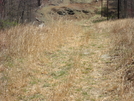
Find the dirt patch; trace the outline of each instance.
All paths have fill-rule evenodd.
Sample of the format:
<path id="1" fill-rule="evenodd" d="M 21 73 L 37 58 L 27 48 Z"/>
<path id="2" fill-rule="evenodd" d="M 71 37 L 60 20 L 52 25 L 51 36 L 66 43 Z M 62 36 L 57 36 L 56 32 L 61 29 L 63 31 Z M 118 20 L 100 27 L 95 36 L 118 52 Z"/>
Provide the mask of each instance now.
<path id="1" fill-rule="evenodd" d="M 74 8 L 63 6 L 64 7 L 57 8 L 53 8 L 52 7 L 51 12 L 59 15 L 62 16 L 64 16 L 72 18 L 79 19 L 81 15 L 81 18 L 90 18 L 93 14 L 94 13 L 89 10 L 81 9 Z"/>
<path id="2" fill-rule="evenodd" d="M 97 13 L 95 12 L 99 9 L 100 3 L 101 2 L 93 2 L 91 3 L 76 3 L 65 5 L 58 5 L 52 6 L 42 7 L 41 9 L 37 10 L 37 14 L 38 18 L 44 21 L 45 20 L 48 18 L 52 17 L 54 18 L 59 17 L 57 18 L 62 17 L 64 17 L 66 19 L 88 19 L 92 17 Z"/>

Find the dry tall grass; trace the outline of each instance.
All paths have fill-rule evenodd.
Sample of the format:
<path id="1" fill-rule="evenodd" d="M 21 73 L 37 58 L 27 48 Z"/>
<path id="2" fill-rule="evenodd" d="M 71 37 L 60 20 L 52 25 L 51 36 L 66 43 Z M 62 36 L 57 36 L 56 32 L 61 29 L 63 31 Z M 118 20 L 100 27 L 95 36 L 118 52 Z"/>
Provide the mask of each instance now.
<path id="1" fill-rule="evenodd" d="M 133 95 L 134 95 L 134 65 L 134 26 L 133 19 L 126 19 L 128 20 L 124 20 L 119 22 L 119 21 L 113 25 L 113 30 L 112 28 L 113 35 L 114 45 L 115 45 L 114 50 L 114 55 L 119 57 L 120 58 L 115 61 L 118 61 L 118 65 L 117 70 L 119 67 L 122 72 L 121 73 L 122 85 L 120 85 L 122 89 L 121 90 L 122 101 L 133 101 L 134 99 Z"/>
<path id="2" fill-rule="evenodd" d="M 99 32 L 104 32 L 109 33 L 112 45 L 110 46 L 111 50 L 112 58 L 113 56 L 112 60 L 114 64 L 111 65 L 110 68 L 114 68 L 112 75 L 111 74 L 110 79 L 112 78 L 111 76 L 114 76 L 112 81 L 109 82 L 109 84 L 113 86 L 112 92 L 113 91 L 115 91 L 114 94 L 116 95 L 117 94 L 119 97 L 118 101 L 133 101 L 134 99 L 133 94 L 134 96 L 134 25 L 133 21 L 134 19 L 125 19 L 121 20 L 111 21 L 101 23 L 97 25 L 97 28 L 100 28 Z M 112 82 L 114 83 L 111 83 Z"/>
<path id="3" fill-rule="evenodd" d="M 45 76 L 49 73 L 47 72 L 52 72 L 52 68 L 51 64 L 53 64 L 51 58 L 48 58 L 48 55 L 54 54 L 52 53 L 60 48 L 62 45 L 67 44 L 68 39 L 78 34 L 82 33 L 82 31 L 81 27 L 76 25 L 71 21 L 66 21 L 60 20 L 58 21 L 53 21 L 42 28 L 37 27 L 39 26 L 29 25 L 19 25 L 12 28 L 8 29 L 3 32 L 1 31 L 0 33 L 4 33 L 6 35 L 5 37 L 6 41 L 5 44 L 5 48 L 1 48 L 1 54 L 0 58 L 2 62 L 0 64 L 0 79 L 1 77 L 0 84 L 0 99 L 3 101 L 15 101 L 26 100 L 31 101 L 29 100 L 36 101 L 43 101 L 40 99 L 43 99 L 42 97 L 43 94 L 49 98 L 44 98 L 45 99 L 47 99 L 47 101 L 51 100 L 53 96 L 54 98 L 53 91 L 49 90 L 45 91 L 40 89 L 43 87 L 38 87 L 44 84 L 45 87 L 48 83 L 46 84 L 43 83 L 35 86 L 30 87 L 30 85 L 34 85 L 38 82 L 41 82 L 40 78 L 41 79 L 45 79 L 42 81 L 46 82 L 44 81 L 50 78 Z M 47 65 L 48 62 L 51 65 Z M 65 86 L 67 85 L 65 82 Z"/>
<path id="4" fill-rule="evenodd" d="M 43 28 L 37 27 L 30 25 L 22 25 L 14 27 L 9 30 L 5 31 L 6 35 L 7 33 L 8 47 L 8 54 L 17 56 L 21 56 L 21 57 L 29 55 L 35 56 L 40 54 L 44 51 L 53 51 L 58 48 L 57 47 L 57 46 L 62 45 L 66 42 L 67 38 L 68 37 L 69 37 L 80 32 L 81 28 L 71 23 L 73 22 L 69 21 L 64 21 L 60 20 L 57 22 L 53 22 L 48 25 L 47 25 Z"/>
<path id="5" fill-rule="evenodd" d="M 109 21 L 96 24 L 91 24 L 90 28 L 83 29 L 71 21 L 65 21 L 61 20 L 57 21 L 53 21 L 42 28 L 32 25 L 20 25 L 7 30 L 1 32 L 4 38 L 1 42 L 0 49 L 1 50 L 0 55 L 0 100 L 5 101 L 45 101 L 85 101 L 89 100 L 94 101 L 102 101 L 106 100 L 115 101 L 134 101 L 134 52 L 133 54 L 134 46 L 134 26 L 133 19 L 127 19 L 125 20 Z M 110 49 L 110 60 L 104 60 L 99 57 L 104 54 Z M 109 72 L 102 75 L 105 67 Z M 88 32 L 83 32 L 88 29 Z"/>

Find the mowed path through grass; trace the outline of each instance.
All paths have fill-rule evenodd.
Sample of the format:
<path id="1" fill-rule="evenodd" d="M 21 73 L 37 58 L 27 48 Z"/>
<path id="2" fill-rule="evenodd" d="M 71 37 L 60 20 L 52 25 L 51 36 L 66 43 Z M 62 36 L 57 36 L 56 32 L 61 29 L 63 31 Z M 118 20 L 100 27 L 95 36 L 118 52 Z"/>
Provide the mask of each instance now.
<path id="1" fill-rule="evenodd" d="M 107 83 L 107 79 L 106 74 L 104 70 L 109 67 L 107 66 L 110 62 L 110 57 L 108 53 L 110 48 L 110 42 L 108 34 L 101 32 L 101 29 L 97 29 L 94 25 L 89 26 L 91 27 L 86 27 L 88 28 L 83 27 L 83 32 L 73 35 L 67 37 L 65 42 L 52 51 L 43 51 L 43 54 L 39 55 L 34 55 L 37 57 L 27 58 L 18 58 L 20 57 L 12 58 L 6 58 L 7 60 L 1 66 L 8 69 L 4 69 L 4 74 L 2 74 L 3 82 L 1 87 L 3 87 L 1 91 L 2 91 L 3 96 L 1 97 L 2 101 L 104 101 L 109 99 L 108 95 L 106 94 L 105 87 Z M 54 42 L 58 42 L 57 38 Z M 40 46 L 43 45 L 43 40 L 42 43 Z M 59 38 L 60 40 L 60 35 Z M 41 51 L 42 53 L 42 48 Z M 39 49 L 37 52 L 38 53 Z"/>
<path id="2" fill-rule="evenodd" d="M 98 23 L 92 23 L 90 18 L 90 20 L 86 20 L 79 21 L 65 20 L 61 19 L 61 20 L 51 22 L 42 28 L 37 27 L 39 26 L 27 25 L 21 25 L 10 28 L 0 32 L 1 37 L 0 40 L 0 100 L 3 101 L 133 101 L 133 37 L 133 23 L 129 24 L 134 20 L 132 19 L 121 20 L 113 21 L 106 21 Z M 120 24 L 121 26 L 117 25 Z"/>
<path id="3" fill-rule="evenodd" d="M 106 34 L 99 33 L 95 32 L 90 32 L 90 31 L 85 34 L 80 36 L 77 36 L 76 39 L 77 40 L 75 43 L 75 38 L 70 39 L 70 42 L 64 46 L 58 51 L 57 51 L 53 61 L 52 62 L 56 64 L 54 69 L 53 70 L 55 74 L 54 77 L 58 77 L 55 79 L 58 80 L 59 85 L 63 85 L 62 86 L 58 86 L 55 91 L 54 100 L 56 101 L 65 99 L 69 101 L 104 101 L 102 100 L 107 99 L 105 96 L 104 92 L 105 87 L 104 86 L 106 77 L 103 75 L 105 67 L 106 69 L 108 65 L 106 64 L 108 63 L 110 58 L 108 54 L 109 46 L 109 40 Z M 77 37 L 81 39 L 78 41 Z M 63 81 L 60 80 L 64 79 L 63 80 Z"/>
<path id="4" fill-rule="evenodd" d="M 31 92 L 32 92 L 30 96 L 26 96 L 23 98 L 35 101 L 102 101 L 107 98 L 104 91 L 105 87 L 104 86 L 106 77 L 103 75 L 104 71 L 103 70 L 108 67 L 107 63 L 109 62 L 109 58 L 108 53 L 110 41 L 108 37 L 108 35 L 94 31 L 89 30 L 85 33 L 79 34 L 69 38 L 68 37 L 68 41 L 56 51 L 52 52 L 46 52 L 45 54 L 47 61 L 37 61 L 39 62 L 35 64 L 37 69 L 33 70 L 32 69 L 33 75 L 32 75 L 33 80 L 31 80 L 31 84 L 29 86 L 29 90 L 31 87 Z"/>

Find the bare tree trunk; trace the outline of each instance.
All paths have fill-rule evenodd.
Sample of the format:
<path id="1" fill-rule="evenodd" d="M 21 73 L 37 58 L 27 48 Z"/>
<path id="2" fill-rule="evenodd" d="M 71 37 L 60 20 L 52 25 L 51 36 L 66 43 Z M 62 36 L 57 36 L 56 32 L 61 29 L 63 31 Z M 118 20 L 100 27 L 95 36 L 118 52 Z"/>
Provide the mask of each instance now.
<path id="1" fill-rule="evenodd" d="M 38 6 L 41 6 L 41 0 L 37 0 L 38 2 Z"/>
<path id="2" fill-rule="evenodd" d="M 124 0 L 124 13 L 126 19 L 127 16 L 127 0 Z"/>
<path id="3" fill-rule="evenodd" d="M 107 21 L 109 18 L 108 19 L 109 16 L 109 0 L 107 0 Z"/>
<path id="4" fill-rule="evenodd" d="M 101 0 L 101 18 L 103 15 L 103 0 Z"/>
<path id="5" fill-rule="evenodd" d="M 21 18 L 22 24 L 24 22 L 24 18 L 25 8 L 25 0 L 24 0 L 22 6 Z"/>
<path id="6" fill-rule="evenodd" d="M 119 20 L 120 16 L 120 0 L 118 0 L 118 8 L 117 6 L 118 10 L 118 15 L 117 15 Z"/>

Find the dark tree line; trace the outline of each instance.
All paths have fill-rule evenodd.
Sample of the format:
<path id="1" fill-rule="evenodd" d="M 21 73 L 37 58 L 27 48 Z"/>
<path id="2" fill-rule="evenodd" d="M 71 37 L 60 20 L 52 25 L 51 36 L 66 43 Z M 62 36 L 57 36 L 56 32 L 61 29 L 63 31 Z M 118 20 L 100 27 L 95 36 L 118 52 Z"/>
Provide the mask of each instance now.
<path id="1" fill-rule="evenodd" d="M 32 11 L 36 8 L 41 5 L 42 0 L 0 0 L 0 20 L 7 20 L 21 22 L 27 21 L 31 21 L 33 19 L 33 15 Z"/>
<path id="2" fill-rule="evenodd" d="M 5 2 L 5 0 L 0 0 L 0 18 L 2 19 L 4 16 Z"/>
<path id="3" fill-rule="evenodd" d="M 22 22 L 22 23 L 26 21 L 28 22 L 33 20 L 34 16 L 33 11 L 36 7 L 41 6 L 42 2 L 54 2 L 63 1 L 61 2 L 72 1 L 70 0 L 0 0 L 0 20 L 7 20 L 11 21 Z M 106 9 L 101 9 L 102 11 L 102 15 L 104 15 L 108 17 L 106 18 L 112 17 L 110 16 L 117 18 L 123 18 L 134 17 L 134 0 L 101 0 L 102 3 L 101 4 L 103 8 L 104 8 Z M 106 14 L 103 14 L 104 13 Z"/>
<path id="4" fill-rule="evenodd" d="M 119 2 L 119 6 L 120 10 L 119 8 L 119 14 L 120 16 L 118 17 L 123 18 L 134 17 L 134 0 L 118 0 Z"/>
<path id="5" fill-rule="evenodd" d="M 103 16 L 107 16 L 108 20 L 110 17 L 117 18 L 119 18 L 117 19 L 122 18 L 134 17 L 134 0 L 101 0 L 101 8 L 102 6 L 101 13 L 102 11 L 101 15 Z"/>

